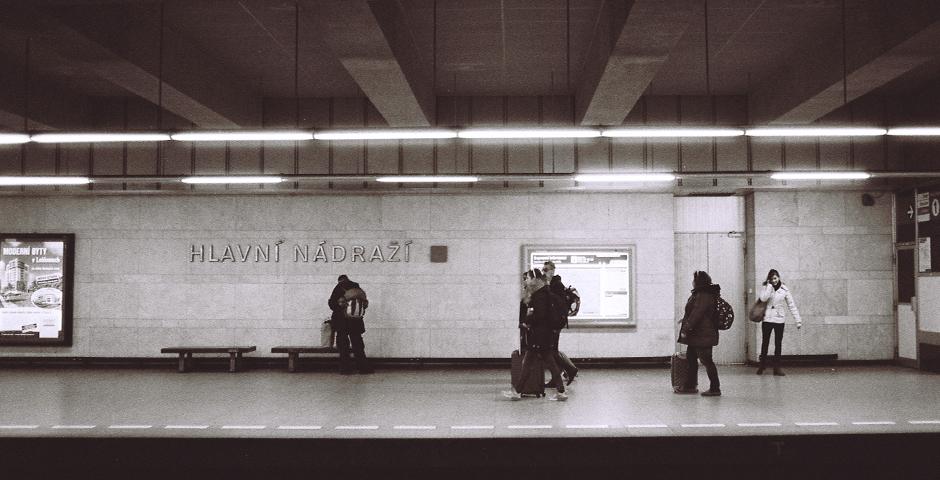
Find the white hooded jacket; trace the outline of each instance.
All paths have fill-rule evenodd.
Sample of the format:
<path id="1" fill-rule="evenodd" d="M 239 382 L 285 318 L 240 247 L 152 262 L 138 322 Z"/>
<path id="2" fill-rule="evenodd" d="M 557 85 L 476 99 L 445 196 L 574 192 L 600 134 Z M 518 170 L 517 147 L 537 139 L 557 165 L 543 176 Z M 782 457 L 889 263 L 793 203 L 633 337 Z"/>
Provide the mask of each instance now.
<path id="1" fill-rule="evenodd" d="M 782 284 L 778 289 L 774 290 L 773 286 L 769 283 L 763 287 L 759 296 L 759 300 L 767 302 L 767 306 L 764 316 L 764 321 L 772 323 L 785 323 L 786 317 L 785 308 L 789 309 L 798 326 L 802 325 L 801 317 L 792 295 L 786 285 Z"/>

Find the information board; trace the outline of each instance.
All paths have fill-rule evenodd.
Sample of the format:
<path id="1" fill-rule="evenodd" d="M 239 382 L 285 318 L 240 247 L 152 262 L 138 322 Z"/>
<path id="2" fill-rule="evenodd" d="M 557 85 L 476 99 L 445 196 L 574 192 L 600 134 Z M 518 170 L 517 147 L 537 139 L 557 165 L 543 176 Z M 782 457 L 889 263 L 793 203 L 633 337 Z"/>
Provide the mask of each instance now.
<path id="1" fill-rule="evenodd" d="M 572 286 L 577 289 L 581 299 L 581 306 L 577 316 L 569 318 L 569 325 L 578 326 L 594 325 L 631 326 L 637 324 L 633 313 L 635 276 L 634 267 L 634 250 L 633 246 L 609 247 L 583 247 L 526 246 L 523 248 L 525 269 L 537 268 L 541 269 L 545 261 L 552 261 L 556 267 L 555 275 L 560 275 L 564 286 Z"/>
<path id="2" fill-rule="evenodd" d="M 72 273 L 74 262 L 74 234 L 0 234 L 0 346 L 29 345 L 69 346 L 72 342 Z"/>
<path id="3" fill-rule="evenodd" d="M 918 189 L 915 200 L 915 204 L 918 238 L 918 272 L 940 272 L 940 186 L 935 186 L 930 188 Z"/>

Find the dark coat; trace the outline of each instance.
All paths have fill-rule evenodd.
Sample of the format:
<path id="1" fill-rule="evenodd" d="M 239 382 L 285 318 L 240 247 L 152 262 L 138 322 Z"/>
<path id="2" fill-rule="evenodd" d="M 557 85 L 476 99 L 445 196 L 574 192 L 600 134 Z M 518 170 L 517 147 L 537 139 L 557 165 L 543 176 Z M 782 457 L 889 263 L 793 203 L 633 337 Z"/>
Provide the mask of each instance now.
<path id="1" fill-rule="evenodd" d="M 338 283 L 334 288 L 328 301 L 328 305 L 332 312 L 331 317 L 331 324 L 334 330 L 338 332 L 347 333 L 348 330 L 348 325 L 345 308 L 339 304 L 339 299 L 343 297 L 348 290 L 354 288 L 361 288 L 358 283 L 347 279 Z M 348 332 L 349 333 L 364 333 L 364 328 L 359 332 Z"/>
<path id="2" fill-rule="evenodd" d="M 553 276 L 549 285 L 550 291 L 560 299 L 559 303 L 565 305 L 564 311 L 562 313 L 564 320 L 564 328 L 568 328 L 568 307 L 571 306 L 567 304 L 566 297 L 566 288 L 562 282 L 560 275 Z"/>
<path id="3" fill-rule="evenodd" d="M 719 333 L 717 321 L 716 299 L 720 294 L 720 286 L 716 284 L 694 289 L 686 304 L 684 316 L 681 323 L 679 343 L 699 347 L 712 347 L 719 344 Z"/>
<path id="4" fill-rule="evenodd" d="M 551 346 L 553 337 L 551 325 L 551 309 L 553 308 L 550 288 L 546 285 L 532 294 L 528 306 L 533 309 L 533 314 L 528 317 L 529 331 L 529 344 L 535 348 Z"/>

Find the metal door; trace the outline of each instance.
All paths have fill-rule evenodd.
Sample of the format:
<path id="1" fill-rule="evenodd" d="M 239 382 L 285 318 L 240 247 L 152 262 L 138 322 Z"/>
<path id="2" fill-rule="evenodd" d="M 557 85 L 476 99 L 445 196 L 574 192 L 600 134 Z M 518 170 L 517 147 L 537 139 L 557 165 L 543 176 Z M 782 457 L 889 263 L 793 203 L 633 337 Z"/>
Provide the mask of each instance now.
<path id="1" fill-rule="evenodd" d="M 747 314 L 745 306 L 744 271 L 744 240 L 742 232 L 728 233 L 676 233 L 676 321 L 680 320 L 684 314 L 684 308 L 692 287 L 692 276 L 695 270 L 704 270 L 708 272 L 714 283 L 720 284 L 722 297 L 731 305 L 735 313 L 735 322 L 731 329 L 721 332 L 719 344 L 714 351 L 715 362 L 723 364 L 744 363 L 746 354 L 746 332 Z"/>

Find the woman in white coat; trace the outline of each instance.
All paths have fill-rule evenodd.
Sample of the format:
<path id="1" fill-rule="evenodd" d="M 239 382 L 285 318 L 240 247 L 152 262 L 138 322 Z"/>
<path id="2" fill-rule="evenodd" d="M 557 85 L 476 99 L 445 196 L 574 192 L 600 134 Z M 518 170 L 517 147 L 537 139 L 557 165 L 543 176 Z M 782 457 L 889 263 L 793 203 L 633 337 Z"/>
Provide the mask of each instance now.
<path id="1" fill-rule="evenodd" d="M 782 282 L 779 274 L 775 269 L 771 269 L 762 285 L 763 286 L 759 295 L 759 299 L 767 303 L 762 326 L 762 341 L 759 367 L 756 374 L 762 374 L 767 364 L 767 356 L 771 332 L 775 338 L 775 343 L 773 365 L 773 374 L 781 377 L 785 375 L 780 366 L 781 347 L 786 317 L 785 309 L 788 309 L 794 318 L 798 329 L 802 328 L 802 321 L 791 292 Z"/>

